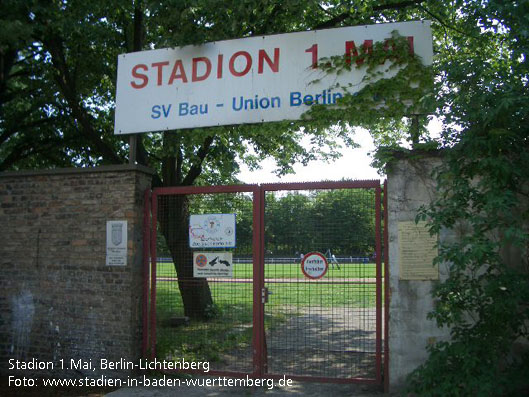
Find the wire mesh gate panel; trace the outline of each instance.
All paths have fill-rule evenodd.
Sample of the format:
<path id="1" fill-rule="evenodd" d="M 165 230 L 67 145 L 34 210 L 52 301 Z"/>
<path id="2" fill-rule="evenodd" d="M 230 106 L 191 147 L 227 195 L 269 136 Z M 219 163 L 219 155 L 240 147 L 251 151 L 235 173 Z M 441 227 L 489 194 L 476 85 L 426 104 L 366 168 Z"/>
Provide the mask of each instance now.
<path id="1" fill-rule="evenodd" d="M 325 381 L 380 381 L 381 350 L 381 270 L 380 207 L 380 183 L 359 182 L 265 185 L 264 233 L 264 279 L 266 300 L 264 311 L 266 370 L 268 374 L 286 374 L 291 377 Z M 310 252 L 321 253 L 327 261 L 328 269 L 321 278 L 311 278 L 302 271 L 301 261 Z"/>
<path id="2" fill-rule="evenodd" d="M 151 236 L 152 285 L 151 290 L 151 353 L 159 359 L 192 362 L 209 362 L 210 373 L 253 373 L 253 367 L 253 250 L 254 186 L 237 187 L 179 188 L 158 189 L 153 192 L 152 203 L 153 225 Z M 216 221 L 220 214 L 235 214 L 236 226 L 236 248 L 190 247 L 190 216 L 209 214 L 213 229 L 220 226 Z M 229 276 L 207 277 L 194 277 L 193 268 L 197 253 L 213 259 L 203 263 L 206 269 L 217 264 L 230 272 Z M 235 261 L 221 263 L 225 252 L 230 252 Z M 197 229 L 209 227 L 209 225 L 197 225 Z"/>
<path id="3" fill-rule="evenodd" d="M 210 365 L 210 374 L 249 375 L 256 377 L 280 377 L 285 374 L 292 378 L 326 381 L 381 383 L 382 292 L 380 186 L 379 181 L 353 181 L 291 184 L 174 188 L 155 189 L 152 194 L 150 321 L 150 356 L 168 360 L 207 361 Z M 236 214 L 236 248 L 190 248 L 190 215 Z M 216 258 L 227 252 L 232 254 L 230 276 L 199 278 L 193 277 L 193 268 L 197 253 Z M 319 278 L 311 278 L 302 269 L 302 260 L 310 252 L 320 254 L 328 264 L 328 270 Z"/>

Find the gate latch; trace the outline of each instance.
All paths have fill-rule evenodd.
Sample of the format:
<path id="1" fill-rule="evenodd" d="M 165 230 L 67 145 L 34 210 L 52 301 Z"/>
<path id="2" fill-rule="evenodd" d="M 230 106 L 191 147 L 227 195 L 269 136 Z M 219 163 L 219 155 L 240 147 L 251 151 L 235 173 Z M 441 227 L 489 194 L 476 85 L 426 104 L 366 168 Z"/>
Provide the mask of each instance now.
<path id="1" fill-rule="evenodd" d="M 262 290 L 262 303 L 268 303 L 268 297 L 273 293 L 267 289 L 269 288 L 263 287 Z"/>

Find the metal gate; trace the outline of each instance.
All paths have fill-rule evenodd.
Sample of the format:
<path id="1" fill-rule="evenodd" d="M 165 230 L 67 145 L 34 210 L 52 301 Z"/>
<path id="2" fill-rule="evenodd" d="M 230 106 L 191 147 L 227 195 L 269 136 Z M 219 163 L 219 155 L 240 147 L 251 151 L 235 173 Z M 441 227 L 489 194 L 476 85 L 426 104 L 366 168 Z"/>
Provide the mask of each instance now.
<path id="1" fill-rule="evenodd" d="M 382 358 L 387 359 L 387 346 L 383 355 L 383 298 L 381 185 L 379 181 L 344 181 L 334 182 L 204 187 L 159 188 L 152 191 L 146 217 L 151 216 L 149 239 L 150 266 L 145 256 L 145 272 L 150 274 L 150 283 L 144 284 L 144 354 L 154 359 L 174 361 L 178 372 L 205 373 L 198 363 L 208 363 L 209 374 L 218 375 L 276 378 L 286 375 L 290 378 L 318 381 L 382 383 Z M 201 225 L 190 227 L 190 215 L 209 216 L 214 233 L 219 214 L 235 214 L 235 248 L 190 248 L 190 235 Z M 205 278 L 193 276 L 193 268 L 199 257 L 208 258 L 201 267 L 216 266 L 227 252 L 232 263 L 225 259 L 225 275 Z M 314 259 L 325 268 L 310 267 Z"/>

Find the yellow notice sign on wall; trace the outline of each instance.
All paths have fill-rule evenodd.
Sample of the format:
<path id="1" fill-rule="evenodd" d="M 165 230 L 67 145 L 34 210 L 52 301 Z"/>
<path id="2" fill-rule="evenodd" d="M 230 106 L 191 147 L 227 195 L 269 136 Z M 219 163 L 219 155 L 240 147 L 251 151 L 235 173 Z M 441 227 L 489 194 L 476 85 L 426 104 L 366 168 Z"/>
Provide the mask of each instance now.
<path id="1" fill-rule="evenodd" d="M 437 235 L 431 236 L 426 226 L 426 222 L 420 222 L 417 224 L 413 221 L 400 221 L 398 225 L 399 259 L 400 270 L 399 275 L 400 280 L 439 280 L 439 270 L 437 265 L 433 266 L 433 259 L 438 255 L 438 251 L 436 247 L 437 239 Z"/>

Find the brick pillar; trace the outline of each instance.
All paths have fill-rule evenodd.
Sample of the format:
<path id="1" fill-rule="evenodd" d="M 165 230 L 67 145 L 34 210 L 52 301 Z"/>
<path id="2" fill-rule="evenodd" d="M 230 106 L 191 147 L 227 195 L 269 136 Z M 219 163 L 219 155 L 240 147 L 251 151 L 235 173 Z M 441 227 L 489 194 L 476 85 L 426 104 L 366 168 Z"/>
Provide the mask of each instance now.
<path id="1" fill-rule="evenodd" d="M 74 376 L 85 375 L 86 370 L 75 371 L 60 369 L 61 361 L 69 369 L 71 360 L 92 361 L 97 371 L 88 375 L 98 374 L 100 358 L 117 361 L 121 359 L 138 361 L 141 353 L 143 268 L 142 261 L 142 242 L 144 191 L 150 187 L 152 172 L 144 167 L 133 165 L 100 167 L 88 169 L 68 169 L 34 172 L 12 172 L 0 174 L 0 370 L 2 374 L 13 374 L 8 369 L 9 358 L 27 362 L 33 359 L 56 364 L 53 370 L 38 371 L 40 375 Z M 127 221 L 127 266 L 106 266 L 106 223 L 109 219 Z"/>

